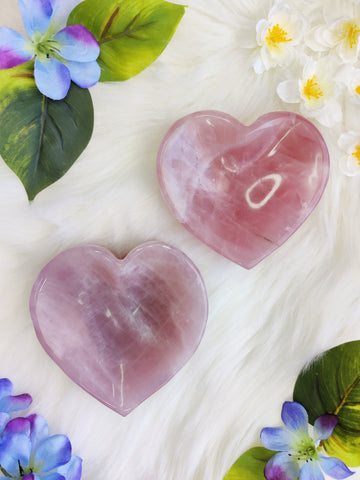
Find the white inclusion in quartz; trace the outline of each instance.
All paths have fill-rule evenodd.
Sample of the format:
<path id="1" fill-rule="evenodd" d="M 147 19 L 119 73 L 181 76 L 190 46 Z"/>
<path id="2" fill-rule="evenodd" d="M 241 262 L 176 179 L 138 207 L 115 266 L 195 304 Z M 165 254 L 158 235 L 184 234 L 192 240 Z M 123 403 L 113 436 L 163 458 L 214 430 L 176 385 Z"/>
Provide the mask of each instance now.
<path id="1" fill-rule="evenodd" d="M 297 122 L 293 127 L 288 129 L 286 132 L 280 139 L 268 154 L 268 157 L 271 157 L 277 153 L 278 148 L 283 142 L 287 136 L 293 133 L 293 132 L 299 124 Z"/>
<path id="2" fill-rule="evenodd" d="M 236 159 L 232 156 L 228 157 L 222 157 L 221 159 L 221 163 L 224 167 L 227 170 L 231 173 L 235 173 L 235 174 L 239 173 L 239 167 Z"/>
<path id="3" fill-rule="evenodd" d="M 280 186 L 282 181 L 281 175 L 277 174 L 271 174 L 257 180 L 246 192 L 245 197 L 246 195 L 246 200 L 249 206 L 254 209 L 259 209 L 266 205 L 276 192 Z M 269 193 L 265 196 L 261 202 L 256 203 L 251 200 L 250 196 L 253 190 L 264 181 L 273 180 L 274 182 L 273 186 Z"/>

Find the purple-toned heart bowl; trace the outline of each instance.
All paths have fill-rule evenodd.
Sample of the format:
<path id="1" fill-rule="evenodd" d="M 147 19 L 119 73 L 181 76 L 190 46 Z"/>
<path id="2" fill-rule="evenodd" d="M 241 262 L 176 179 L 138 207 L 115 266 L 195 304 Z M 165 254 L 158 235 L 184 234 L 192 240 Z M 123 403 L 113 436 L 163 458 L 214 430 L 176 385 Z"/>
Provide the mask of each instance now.
<path id="1" fill-rule="evenodd" d="M 248 269 L 252 268 L 286 241 L 301 225 L 319 202 L 327 183 L 329 172 L 329 156 L 327 147 L 320 133 L 312 123 L 300 116 L 289 112 L 273 112 L 264 115 L 250 126 L 245 126 L 228 114 L 216 111 L 200 111 L 187 116 L 176 122 L 165 135 L 158 153 L 157 172 L 161 191 L 166 202 L 177 219 L 193 234 L 221 255 Z"/>
<path id="2" fill-rule="evenodd" d="M 198 347 L 206 326 L 208 311 L 208 300 L 203 280 L 197 268 L 185 254 L 177 249 L 160 242 L 148 242 L 134 249 L 121 261 L 106 249 L 96 246 L 82 246 L 65 250 L 50 261 L 41 271 L 33 287 L 30 300 L 30 311 L 38 339 L 47 353 L 71 379 L 105 405 L 125 416 L 166 383 L 183 367 Z"/>

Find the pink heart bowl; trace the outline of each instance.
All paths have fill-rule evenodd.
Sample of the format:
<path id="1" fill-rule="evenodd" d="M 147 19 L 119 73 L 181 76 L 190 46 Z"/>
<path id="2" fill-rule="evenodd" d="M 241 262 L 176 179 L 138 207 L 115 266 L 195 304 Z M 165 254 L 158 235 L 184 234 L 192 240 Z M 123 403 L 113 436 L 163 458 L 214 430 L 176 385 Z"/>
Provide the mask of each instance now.
<path id="1" fill-rule="evenodd" d="M 325 143 L 320 133 L 312 123 L 300 116 L 289 112 L 276 112 L 265 114 L 250 126 L 245 126 L 228 114 L 216 111 L 200 111 L 187 116 L 176 122 L 165 135 L 159 150 L 157 164 L 158 179 L 163 197 L 177 219 L 193 234 L 218 253 L 248 269 L 252 268 L 286 241 L 301 225 L 319 202 L 327 183 L 329 172 L 329 154 Z"/>
<path id="2" fill-rule="evenodd" d="M 84 246 L 68 249 L 53 258 L 41 271 L 33 287 L 30 300 L 30 311 L 38 339 L 47 353 L 70 378 L 98 400 L 117 412 L 125 416 L 172 378 L 188 361 L 199 345 L 207 322 L 208 304 L 204 283 L 198 270 L 189 258 L 179 250 L 159 242 L 150 242 L 133 249 L 124 260 L 120 260 L 107 250 L 97 246 Z"/>

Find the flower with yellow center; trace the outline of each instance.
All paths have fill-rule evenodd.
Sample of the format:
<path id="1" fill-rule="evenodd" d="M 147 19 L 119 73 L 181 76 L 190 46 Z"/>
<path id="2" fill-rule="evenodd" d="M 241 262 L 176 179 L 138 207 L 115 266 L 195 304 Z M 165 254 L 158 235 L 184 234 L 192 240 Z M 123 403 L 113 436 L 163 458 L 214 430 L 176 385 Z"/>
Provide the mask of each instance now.
<path id="1" fill-rule="evenodd" d="M 340 65 L 336 74 L 336 79 L 343 84 L 347 88 L 346 97 L 350 102 L 351 104 L 355 104 L 360 105 L 360 69 L 349 63 L 345 63 L 347 64 Z"/>
<path id="2" fill-rule="evenodd" d="M 312 78 L 308 78 L 304 86 L 303 85 L 302 93 L 305 98 L 310 102 L 310 101 L 319 100 L 324 95 L 323 91 L 322 91 L 317 78 L 314 74 Z"/>
<path id="3" fill-rule="evenodd" d="M 354 23 L 348 22 L 350 23 L 346 23 L 343 34 L 342 40 L 345 40 L 348 44 L 349 49 L 356 48 L 358 42 L 360 31 L 359 26 L 355 23 Z"/>
<path id="4" fill-rule="evenodd" d="M 327 5 L 324 11 L 324 17 L 325 23 L 321 25 L 319 24 L 307 35 L 306 40 L 307 45 L 313 50 L 322 52 L 333 51 L 337 53 L 343 63 L 350 63 L 354 64 L 359 59 L 360 51 L 360 3 L 347 0 L 343 0 L 340 2 L 335 2 Z"/>
<path id="5" fill-rule="evenodd" d="M 336 78 L 341 82 L 347 87 L 347 97 L 352 104 L 360 105 L 360 69 L 351 64 L 345 64 L 340 66 L 336 75 Z"/>
<path id="6" fill-rule="evenodd" d="M 268 49 L 270 50 L 274 48 L 280 48 L 280 44 L 287 42 L 291 42 L 293 38 L 289 38 L 289 36 L 287 32 L 277 24 L 273 26 L 268 28 L 268 31 L 266 36 L 265 39 Z"/>
<path id="7" fill-rule="evenodd" d="M 360 18 L 357 19 L 351 18 L 336 22 L 330 27 L 327 35 L 329 43 L 333 45 L 337 51 L 341 59 L 345 62 L 353 63 L 357 61 L 359 55 L 360 37 Z"/>
<path id="8" fill-rule="evenodd" d="M 294 72 L 292 77 L 280 83 L 277 88 L 277 93 L 282 100 L 287 103 L 298 103 L 300 108 L 300 113 L 304 116 L 317 119 L 322 125 L 331 127 L 342 120 L 342 111 L 338 99 L 341 89 L 335 78 L 335 66 L 331 58 L 325 57 L 318 61 L 310 59 L 306 62 L 301 72 Z M 288 74 L 292 73 L 289 69 Z"/>
<path id="9" fill-rule="evenodd" d="M 359 144 L 355 146 L 355 150 L 356 151 L 352 152 L 352 156 L 354 156 L 356 160 L 358 165 L 360 166 L 360 144 Z"/>
<path id="10" fill-rule="evenodd" d="M 286 4 L 277 2 L 269 12 L 268 18 L 260 20 L 256 26 L 256 39 L 259 51 L 259 54 L 254 64 L 254 71 L 259 74 L 276 66 L 285 66 L 290 64 L 296 57 L 296 49 L 300 47 L 303 36 L 308 26 L 307 22 L 300 12 L 298 12 Z"/>
<path id="11" fill-rule="evenodd" d="M 338 145 L 342 151 L 342 155 L 340 159 L 340 168 L 345 175 L 350 176 L 355 176 L 360 174 L 360 131 L 350 131 L 344 133 L 339 137 L 338 141 Z"/>
<path id="12" fill-rule="evenodd" d="M 300 96 L 304 109 L 308 111 L 321 109 L 327 101 L 335 97 L 335 86 L 324 67 L 326 66 L 313 61 L 304 67 L 303 76 L 300 80 L 299 84 Z"/>

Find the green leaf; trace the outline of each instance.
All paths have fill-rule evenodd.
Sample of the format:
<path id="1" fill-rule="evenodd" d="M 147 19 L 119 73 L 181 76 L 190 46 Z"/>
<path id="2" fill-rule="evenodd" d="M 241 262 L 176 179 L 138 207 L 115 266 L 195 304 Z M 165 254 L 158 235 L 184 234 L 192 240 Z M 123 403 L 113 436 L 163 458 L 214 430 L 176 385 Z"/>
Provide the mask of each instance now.
<path id="1" fill-rule="evenodd" d="M 327 351 L 317 358 L 308 366 L 302 370 L 296 382 L 294 390 L 294 400 L 302 404 L 308 412 L 309 420 L 312 425 L 319 416 L 329 413 L 338 415 L 339 422 L 331 438 L 324 441 L 324 447 L 328 454 L 339 458 L 352 467 L 360 465 L 360 340 L 340 345 Z"/>
<path id="2" fill-rule="evenodd" d="M 163 0 L 101 0 L 85 0 L 72 11 L 68 20 L 68 25 L 81 24 L 91 31 L 99 43 L 101 50 L 98 62 L 102 70 L 101 81 L 121 81 L 126 80 L 136 75 L 153 63 L 166 47 L 173 35 L 185 11 L 185 7 L 167 2 Z"/>
<path id="3" fill-rule="evenodd" d="M 264 472 L 265 466 L 272 456 L 273 456 L 278 452 L 270 451 L 263 447 L 256 447 L 247 451 L 241 456 L 237 460 L 226 474 L 223 480 L 265 480 Z"/>
<path id="4" fill-rule="evenodd" d="M 91 137 L 93 126 L 93 110 L 92 101 L 88 90 L 82 89 L 73 84 L 66 98 L 57 102 L 42 95 L 36 87 L 33 76 L 33 61 L 26 64 L 9 70 L 0 70 L 0 153 L 6 163 L 16 174 L 22 182 L 31 201 L 42 189 L 58 180 L 68 170 L 87 145 Z"/>

